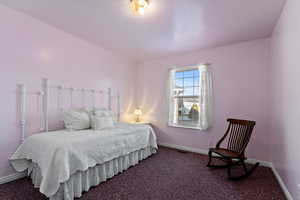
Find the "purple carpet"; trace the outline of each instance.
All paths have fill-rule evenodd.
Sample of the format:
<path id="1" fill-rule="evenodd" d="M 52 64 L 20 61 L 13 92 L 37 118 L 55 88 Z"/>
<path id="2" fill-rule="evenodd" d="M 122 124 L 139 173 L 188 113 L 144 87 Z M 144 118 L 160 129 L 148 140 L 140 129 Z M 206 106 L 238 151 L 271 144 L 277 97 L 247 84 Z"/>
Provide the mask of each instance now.
<path id="1" fill-rule="evenodd" d="M 282 191 L 270 168 L 258 167 L 256 171 L 246 180 L 235 182 L 226 180 L 227 174 L 225 169 L 208 169 L 206 166 L 207 160 L 207 156 L 191 153 L 183 153 L 171 149 L 160 147 L 159 152 L 135 166 L 92 189 L 88 193 L 84 193 L 80 200 L 281 200 L 285 199 Z M 26 178 L 3 185 L 0 185 L 0 200 L 37 200 L 48 199 L 39 193 L 38 189 L 34 189 L 30 179 Z M 240 172 L 236 168 L 235 173 Z"/>

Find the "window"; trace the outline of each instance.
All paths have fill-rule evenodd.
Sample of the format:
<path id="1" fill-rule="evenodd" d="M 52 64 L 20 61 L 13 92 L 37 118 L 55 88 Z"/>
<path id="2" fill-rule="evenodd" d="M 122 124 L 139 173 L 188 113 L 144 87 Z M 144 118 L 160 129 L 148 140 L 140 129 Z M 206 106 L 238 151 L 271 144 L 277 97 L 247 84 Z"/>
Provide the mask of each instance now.
<path id="1" fill-rule="evenodd" d="M 206 129 L 210 126 L 210 122 L 207 118 L 211 116 L 211 94 L 211 78 L 206 65 L 202 66 L 196 67 L 188 67 L 176 69 L 171 70 L 170 74 L 169 97 L 169 125 L 172 126 L 188 128 Z"/>

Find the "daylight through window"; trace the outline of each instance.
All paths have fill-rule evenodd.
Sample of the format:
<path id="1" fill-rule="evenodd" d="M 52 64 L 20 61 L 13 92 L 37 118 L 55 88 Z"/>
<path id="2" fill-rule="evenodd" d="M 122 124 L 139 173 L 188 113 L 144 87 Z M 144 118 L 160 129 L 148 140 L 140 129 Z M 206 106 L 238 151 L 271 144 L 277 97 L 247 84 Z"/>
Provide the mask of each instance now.
<path id="1" fill-rule="evenodd" d="M 185 70 L 178 70 L 173 72 L 173 76 L 171 76 L 171 90 L 171 105 L 170 114 L 172 124 L 175 125 L 191 127 L 198 127 L 199 121 L 199 112 L 201 112 L 199 105 L 199 95 L 200 73 L 197 67 Z"/>

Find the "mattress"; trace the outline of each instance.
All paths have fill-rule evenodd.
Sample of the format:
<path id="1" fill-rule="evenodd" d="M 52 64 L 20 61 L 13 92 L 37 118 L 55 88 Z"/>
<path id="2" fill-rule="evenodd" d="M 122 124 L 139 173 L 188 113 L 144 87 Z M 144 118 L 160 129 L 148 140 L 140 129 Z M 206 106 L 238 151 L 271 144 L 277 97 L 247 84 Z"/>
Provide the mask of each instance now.
<path id="1" fill-rule="evenodd" d="M 39 187 L 40 192 L 44 194 L 48 197 L 55 195 L 59 189 L 61 184 L 67 182 L 73 174 L 79 171 L 83 172 L 91 168 L 123 156 L 125 156 L 137 151 L 148 148 L 157 149 L 156 136 L 151 126 L 134 124 L 119 123 L 113 128 L 98 131 L 92 130 L 72 131 L 62 130 L 58 131 L 35 134 L 27 138 L 20 146 L 10 159 L 13 166 L 19 172 L 29 169 L 34 162 L 39 166 L 42 178 Z"/>

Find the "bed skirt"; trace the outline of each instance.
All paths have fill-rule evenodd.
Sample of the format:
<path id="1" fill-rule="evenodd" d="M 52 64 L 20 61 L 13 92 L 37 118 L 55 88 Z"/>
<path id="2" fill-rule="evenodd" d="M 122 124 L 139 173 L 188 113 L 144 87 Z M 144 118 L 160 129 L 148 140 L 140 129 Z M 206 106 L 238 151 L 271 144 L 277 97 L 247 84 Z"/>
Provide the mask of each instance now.
<path id="1" fill-rule="evenodd" d="M 91 187 L 96 186 L 110 178 L 126 170 L 131 166 L 138 164 L 142 160 L 148 157 L 153 154 L 157 152 L 156 148 L 148 147 L 147 148 L 139 150 L 104 163 L 92 167 L 85 171 L 79 171 L 72 175 L 68 181 L 61 183 L 59 188 L 55 195 L 51 196 L 49 200 L 71 200 L 81 197 L 83 192 L 87 192 Z M 40 167 L 36 163 L 32 163 L 30 168 L 28 170 L 28 176 L 30 176 L 34 185 L 34 187 L 39 188 L 42 179 Z"/>

